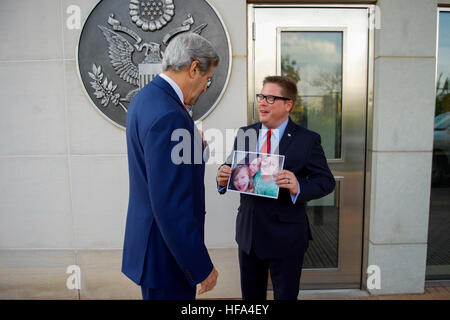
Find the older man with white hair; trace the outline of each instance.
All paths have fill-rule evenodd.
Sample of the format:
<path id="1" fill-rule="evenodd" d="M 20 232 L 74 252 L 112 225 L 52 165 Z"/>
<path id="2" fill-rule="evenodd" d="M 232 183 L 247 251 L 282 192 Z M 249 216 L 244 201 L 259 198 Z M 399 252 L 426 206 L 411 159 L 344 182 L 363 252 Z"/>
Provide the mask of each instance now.
<path id="1" fill-rule="evenodd" d="M 218 274 L 212 263 L 204 242 L 205 202 L 204 174 L 205 164 L 203 158 L 199 164 L 194 161 L 194 150 L 203 150 L 204 146 L 192 119 L 184 106 L 193 106 L 201 93 L 206 91 L 214 71 L 219 62 L 219 56 L 207 40 L 193 32 L 175 37 L 169 44 L 164 54 L 163 63 L 163 72 L 141 90 L 131 102 L 128 110 L 126 131 L 130 186 L 129 202 L 126 225 L 122 265 L 122 272 L 137 284 L 141 286 L 143 299 L 194 300 L 196 295 L 196 285 L 200 283 L 199 295 L 214 288 Z M 180 129 L 189 134 L 191 138 L 188 144 L 192 152 L 184 150 L 183 159 L 191 158 L 180 163 L 171 158 L 174 149 L 180 141 L 172 141 L 172 132 Z"/>

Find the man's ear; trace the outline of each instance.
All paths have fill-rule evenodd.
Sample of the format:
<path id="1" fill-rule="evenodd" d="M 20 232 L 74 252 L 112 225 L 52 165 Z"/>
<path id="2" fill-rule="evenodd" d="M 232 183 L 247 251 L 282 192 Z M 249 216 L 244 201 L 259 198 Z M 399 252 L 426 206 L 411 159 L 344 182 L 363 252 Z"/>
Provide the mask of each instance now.
<path id="1" fill-rule="evenodd" d="M 288 100 L 287 103 L 290 108 L 289 111 L 290 113 L 292 111 L 294 104 L 293 100 Z"/>
<path id="2" fill-rule="evenodd" d="M 190 64 L 189 70 L 189 74 L 190 78 L 194 78 L 195 74 L 198 72 L 200 72 L 199 65 L 199 61 L 195 60 Z"/>

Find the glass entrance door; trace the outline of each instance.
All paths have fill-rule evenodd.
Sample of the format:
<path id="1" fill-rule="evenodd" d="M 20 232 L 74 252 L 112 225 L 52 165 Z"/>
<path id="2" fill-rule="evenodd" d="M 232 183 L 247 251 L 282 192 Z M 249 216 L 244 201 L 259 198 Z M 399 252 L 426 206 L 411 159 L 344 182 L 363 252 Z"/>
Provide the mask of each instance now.
<path id="1" fill-rule="evenodd" d="M 296 123 L 319 133 L 328 162 L 337 182 L 335 191 L 326 197 L 308 203 L 307 214 L 311 225 L 313 239 L 305 257 L 301 288 L 359 288 L 361 283 L 362 244 L 364 195 L 364 181 L 366 118 L 368 81 L 369 7 L 342 8 L 338 7 L 314 7 L 249 5 L 249 106 L 248 110 L 249 122 L 253 123 L 259 121 L 254 96 L 261 90 L 264 77 L 268 75 L 285 75 L 296 81 L 299 93 L 296 104 L 291 113 L 291 117 Z"/>

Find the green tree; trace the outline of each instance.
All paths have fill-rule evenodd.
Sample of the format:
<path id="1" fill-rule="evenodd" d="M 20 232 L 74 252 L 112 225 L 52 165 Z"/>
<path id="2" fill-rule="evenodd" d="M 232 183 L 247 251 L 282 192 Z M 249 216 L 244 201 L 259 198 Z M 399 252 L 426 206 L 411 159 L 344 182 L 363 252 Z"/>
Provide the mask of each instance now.
<path id="1" fill-rule="evenodd" d="M 436 105 L 435 116 L 450 111 L 450 103 L 449 82 L 449 78 L 447 77 L 442 86 L 442 79 L 443 75 L 442 72 L 439 76 L 436 87 Z"/>
<path id="2" fill-rule="evenodd" d="M 287 77 L 291 79 L 296 83 L 297 83 L 301 80 L 300 73 L 300 69 L 297 65 L 296 61 L 295 60 L 291 60 L 289 55 L 285 55 L 287 56 L 282 56 L 281 61 L 281 69 L 282 75 Z"/>

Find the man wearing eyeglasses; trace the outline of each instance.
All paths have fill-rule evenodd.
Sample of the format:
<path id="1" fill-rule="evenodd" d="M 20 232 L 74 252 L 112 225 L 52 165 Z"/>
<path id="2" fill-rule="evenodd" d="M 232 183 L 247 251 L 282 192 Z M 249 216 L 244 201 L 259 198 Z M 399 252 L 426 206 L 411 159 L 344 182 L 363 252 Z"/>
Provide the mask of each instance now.
<path id="1" fill-rule="evenodd" d="M 311 235 L 310 228 L 305 209 L 307 201 L 320 198 L 332 192 L 335 186 L 335 181 L 329 169 L 321 144 L 320 135 L 295 124 L 289 116 L 297 97 L 297 85 L 289 78 L 278 76 L 265 77 L 261 93 L 256 95 L 260 122 L 240 129 L 234 143 L 234 150 L 280 154 L 285 156 L 284 169 L 277 174 L 276 182 L 280 189 L 278 199 L 259 197 L 241 193 L 236 225 L 236 238 L 239 248 L 239 258 L 242 296 L 244 300 L 266 300 L 268 276 L 270 271 L 275 300 L 297 300 L 303 260 Z M 231 171 L 231 155 L 225 164 L 219 168 L 216 178 L 220 194 L 226 193 L 226 187 Z M 256 132 L 257 140 L 255 145 L 246 137 L 251 136 L 251 130 Z"/>

